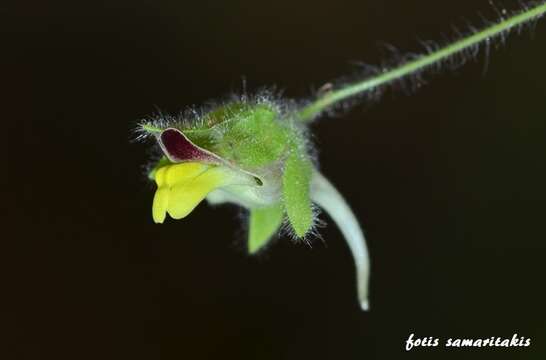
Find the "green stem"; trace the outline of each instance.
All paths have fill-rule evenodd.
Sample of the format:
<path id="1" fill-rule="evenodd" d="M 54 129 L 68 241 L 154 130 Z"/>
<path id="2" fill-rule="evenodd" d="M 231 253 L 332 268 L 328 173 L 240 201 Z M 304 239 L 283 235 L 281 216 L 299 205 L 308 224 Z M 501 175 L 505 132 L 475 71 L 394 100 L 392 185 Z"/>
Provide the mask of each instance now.
<path id="1" fill-rule="evenodd" d="M 355 83 L 346 85 L 338 89 L 334 90 L 319 98 L 312 103 L 306 106 L 298 113 L 301 120 L 307 122 L 313 119 L 317 115 L 331 106 L 356 95 L 361 94 L 423 70 L 454 55 L 479 44 L 503 33 L 514 27 L 519 26 L 542 16 L 546 13 L 546 3 L 544 3 L 529 8 L 499 22 L 461 39 L 451 44 L 422 56 L 415 60 L 404 63 L 387 71 Z"/>

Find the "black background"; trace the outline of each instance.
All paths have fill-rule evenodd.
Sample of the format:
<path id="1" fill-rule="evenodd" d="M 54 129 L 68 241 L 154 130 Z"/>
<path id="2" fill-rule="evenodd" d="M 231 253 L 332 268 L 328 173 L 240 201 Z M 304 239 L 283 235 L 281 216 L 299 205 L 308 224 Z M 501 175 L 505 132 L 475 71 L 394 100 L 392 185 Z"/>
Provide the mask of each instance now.
<path id="1" fill-rule="evenodd" d="M 265 85 L 277 85 L 288 98 L 305 98 L 328 80 L 358 72 L 357 61 L 376 64 L 389 57 L 383 43 L 394 44 L 401 52 L 420 51 L 419 38 L 442 42 L 455 36 L 454 25 L 464 30 L 466 21 L 483 26 L 479 13 L 492 20 L 498 17 L 488 1 L 379 0 L 373 1 L 187 1 L 31 2 L 1 8 L 3 109 L 2 234 L 0 258 L 0 359 L 385 359 L 406 357 L 544 359 L 546 354 L 544 206 L 546 202 L 546 71 L 546 27 L 541 22 L 508 39 L 507 44 L 453 72 L 447 67 L 439 74 L 427 76 L 428 84 L 411 95 L 398 87 L 376 102 L 363 104 L 340 116 L 323 119 L 313 126 L 323 171 L 348 199 L 366 231 L 372 258 L 371 312 L 360 312 L 356 299 L 352 258 L 334 225 L 322 229 L 323 243 L 317 239 L 311 248 L 282 238 L 258 259 L 245 255 L 241 211 L 229 206 L 214 209 L 202 204 L 187 219 L 154 226 L 151 220 L 151 202 L 154 189 L 141 174 L 147 147 L 130 141 L 137 121 L 160 110 L 171 113 L 241 89 L 243 75 L 251 92 Z M 533 339 L 530 348 L 449 350 L 443 348 L 403 351 L 408 334 L 438 337 L 510 337 L 515 333 Z M 516 2 L 504 1 L 508 9 L 518 9 Z"/>

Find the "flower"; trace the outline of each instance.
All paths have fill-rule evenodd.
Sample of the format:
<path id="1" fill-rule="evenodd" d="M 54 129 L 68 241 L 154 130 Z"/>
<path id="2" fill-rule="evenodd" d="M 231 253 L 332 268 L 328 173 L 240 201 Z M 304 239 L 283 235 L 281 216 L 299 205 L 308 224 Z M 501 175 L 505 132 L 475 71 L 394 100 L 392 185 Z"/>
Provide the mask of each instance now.
<path id="1" fill-rule="evenodd" d="M 356 264 L 358 291 L 361 307 L 368 309 L 368 294 L 369 262 L 365 239 L 356 218 L 343 198 L 332 185 L 317 169 L 312 157 L 306 129 L 288 113 L 281 111 L 280 107 L 271 101 L 237 101 L 218 107 L 191 121 L 159 121 L 142 124 L 143 131 L 154 136 L 164 156 L 153 169 L 150 175 L 157 185 L 152 207 L 153 221 L 162 224 L 168 214 L 175 219 L 185 218 L 204 198 L 211 204 L 234 203 L 248 209 L 248 250 L 252 255 L 264 248 L 285 222 L 294 238 L 305 238 L 313 232 L 317 214 L 316 205 L 325 210 L 338 225 L 348 244 Z"/>
<path id="2" fill-rule="evenodd" d="M 167 160 L 160 162 L 150 175 L 156 182 L 157 188 L 152 207 L 153 220 L 157 223 L 163 223 L 167 213 L 174 219 L 180 219 L 186 217 L 207 195 L 211 194 L 211 201 L 216 203 L 235 202 L 248 208 L 266 206 L 279 201 L 279 191 L 273 191 L 279 186 L 273 186 L 274 181 L 265 180 L 271 176 L 259 176 L 243 169 L 215 154 L 195 144 L 180 130 L 173 128 L 168 128 L 157 134 L 157 141 Z"/>
<path id="3" fill-rule="evenodd" d="M 184 162 L 182 163 L 167 165 L 159 168 L 155 173 L 155 180 L 158 187 L 153 200 L 153 218 L 156 223 L 163 223 L 167 213 L 174 219 L 181 219 L 185 217 L 213 190 L 229 184 L 250 185 L 255 184 L 253 180 L 225 167 L 195 162 Z"/>

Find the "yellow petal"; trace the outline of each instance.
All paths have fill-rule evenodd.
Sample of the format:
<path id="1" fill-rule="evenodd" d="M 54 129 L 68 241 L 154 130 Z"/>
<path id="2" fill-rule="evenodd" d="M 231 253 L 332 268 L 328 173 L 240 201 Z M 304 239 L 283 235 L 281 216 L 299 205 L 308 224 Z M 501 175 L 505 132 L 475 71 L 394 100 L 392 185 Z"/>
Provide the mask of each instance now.
<path id="1" fill-rule="evenodd" d="M 173 219 L 180 219 L 185 217 L 212 191 L 219 187 L 230 184 L 249 185 L 256 185 L 255 177 L 250 174 L 223 166 L 214 165 L 195 162 L 183 162 L 164 166 L 156 170 L 154 176 L 158 188 L 153 199 L 152 214 L 155 223 L 162 223 L 165 219 L 167 212 Z"/>
<path id="2" fill-rule="evenodd" d="M 165 176 L 166 170 L 171 166 L 164 166 L 156 170 L 154 175 L 156 183 L 158 187 L 161 187 L 165 185 Z"/>
<path id="3" fill-rule="evenodd" d="M 186 162 L 184 163 L 180 163 L 168 166 L 166 166 L 165 177 L 164 179 L 167 186 L 172 187 L 185 182 L 191 181 L 197 177 L 204 172 L 210 169 L 216 167 L 209 165 L 205 164 L 196 162 Z"/>
<path id="4" fill-rule="evenodd" d="M 152 211 L 153 219 L 155 223 L 161 223 L 165 220 L 168 202 L 169 194 L 169 190 L 165 183 L 165 175 L 167 170 L 170 166 L 165 166 L 156 170 L 154 174 L 155 180 L 158 187 L 153 200 Z"/>
<path id="5" fill-rule="evenodd" d="M 192 162 L 164 166 L 156 170 L 154 176 L 158 188 L 154 196 L 152 211 L 153 219 L 155 223 L 163 223 L 165 219 L 168 209 L 169 201 L 172 196 L 172 192 L 171 190 L 173 186 L 180 186 L 187 182 L 191 182 L 195 178 L 208 169 L 208 165 Z"/>
<path id="6" fill-rule="evenodd" d="M 164 222 L 169 201 L 169 189 L 166 187 L 161 187 L 157 189 L 157 190 L 154 196 L 152 210 L 153 219 L 155 223 L 162 223 Z"/>
<path id="7" fill-rule="evenodd" d="M 222 168 L 216 167 L 212 167 L 202 172 L 194 178 L 188 181 L 178 183 L 170 189 L 169 200 L 167 211 L 172 218 L 176 219 L 180 219 L 185 217 L 205 198 L 208 193 L 224 184 L 229 179 L 229 175 Z"/>

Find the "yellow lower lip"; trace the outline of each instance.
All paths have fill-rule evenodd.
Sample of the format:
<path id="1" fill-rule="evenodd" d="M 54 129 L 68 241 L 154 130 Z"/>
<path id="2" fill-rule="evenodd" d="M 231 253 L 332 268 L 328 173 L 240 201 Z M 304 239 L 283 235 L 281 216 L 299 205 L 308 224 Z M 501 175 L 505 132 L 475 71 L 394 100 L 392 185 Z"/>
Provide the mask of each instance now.
<path id="1" fill-rule="evenodd" d="M 183 163 L 168 165 L 158 169 L 155 175 L 155 179 L 158 187 L 153 200 L 152 213 L 154 222 L 159 223 L 163 223 L 167 213 L 174 219 L 180 219 L 186 217 L 206 196 L 210 192 L 224 183 L 228 177 L 226 171 L 220 167 L 216 166 L 193 162 Z"/>

